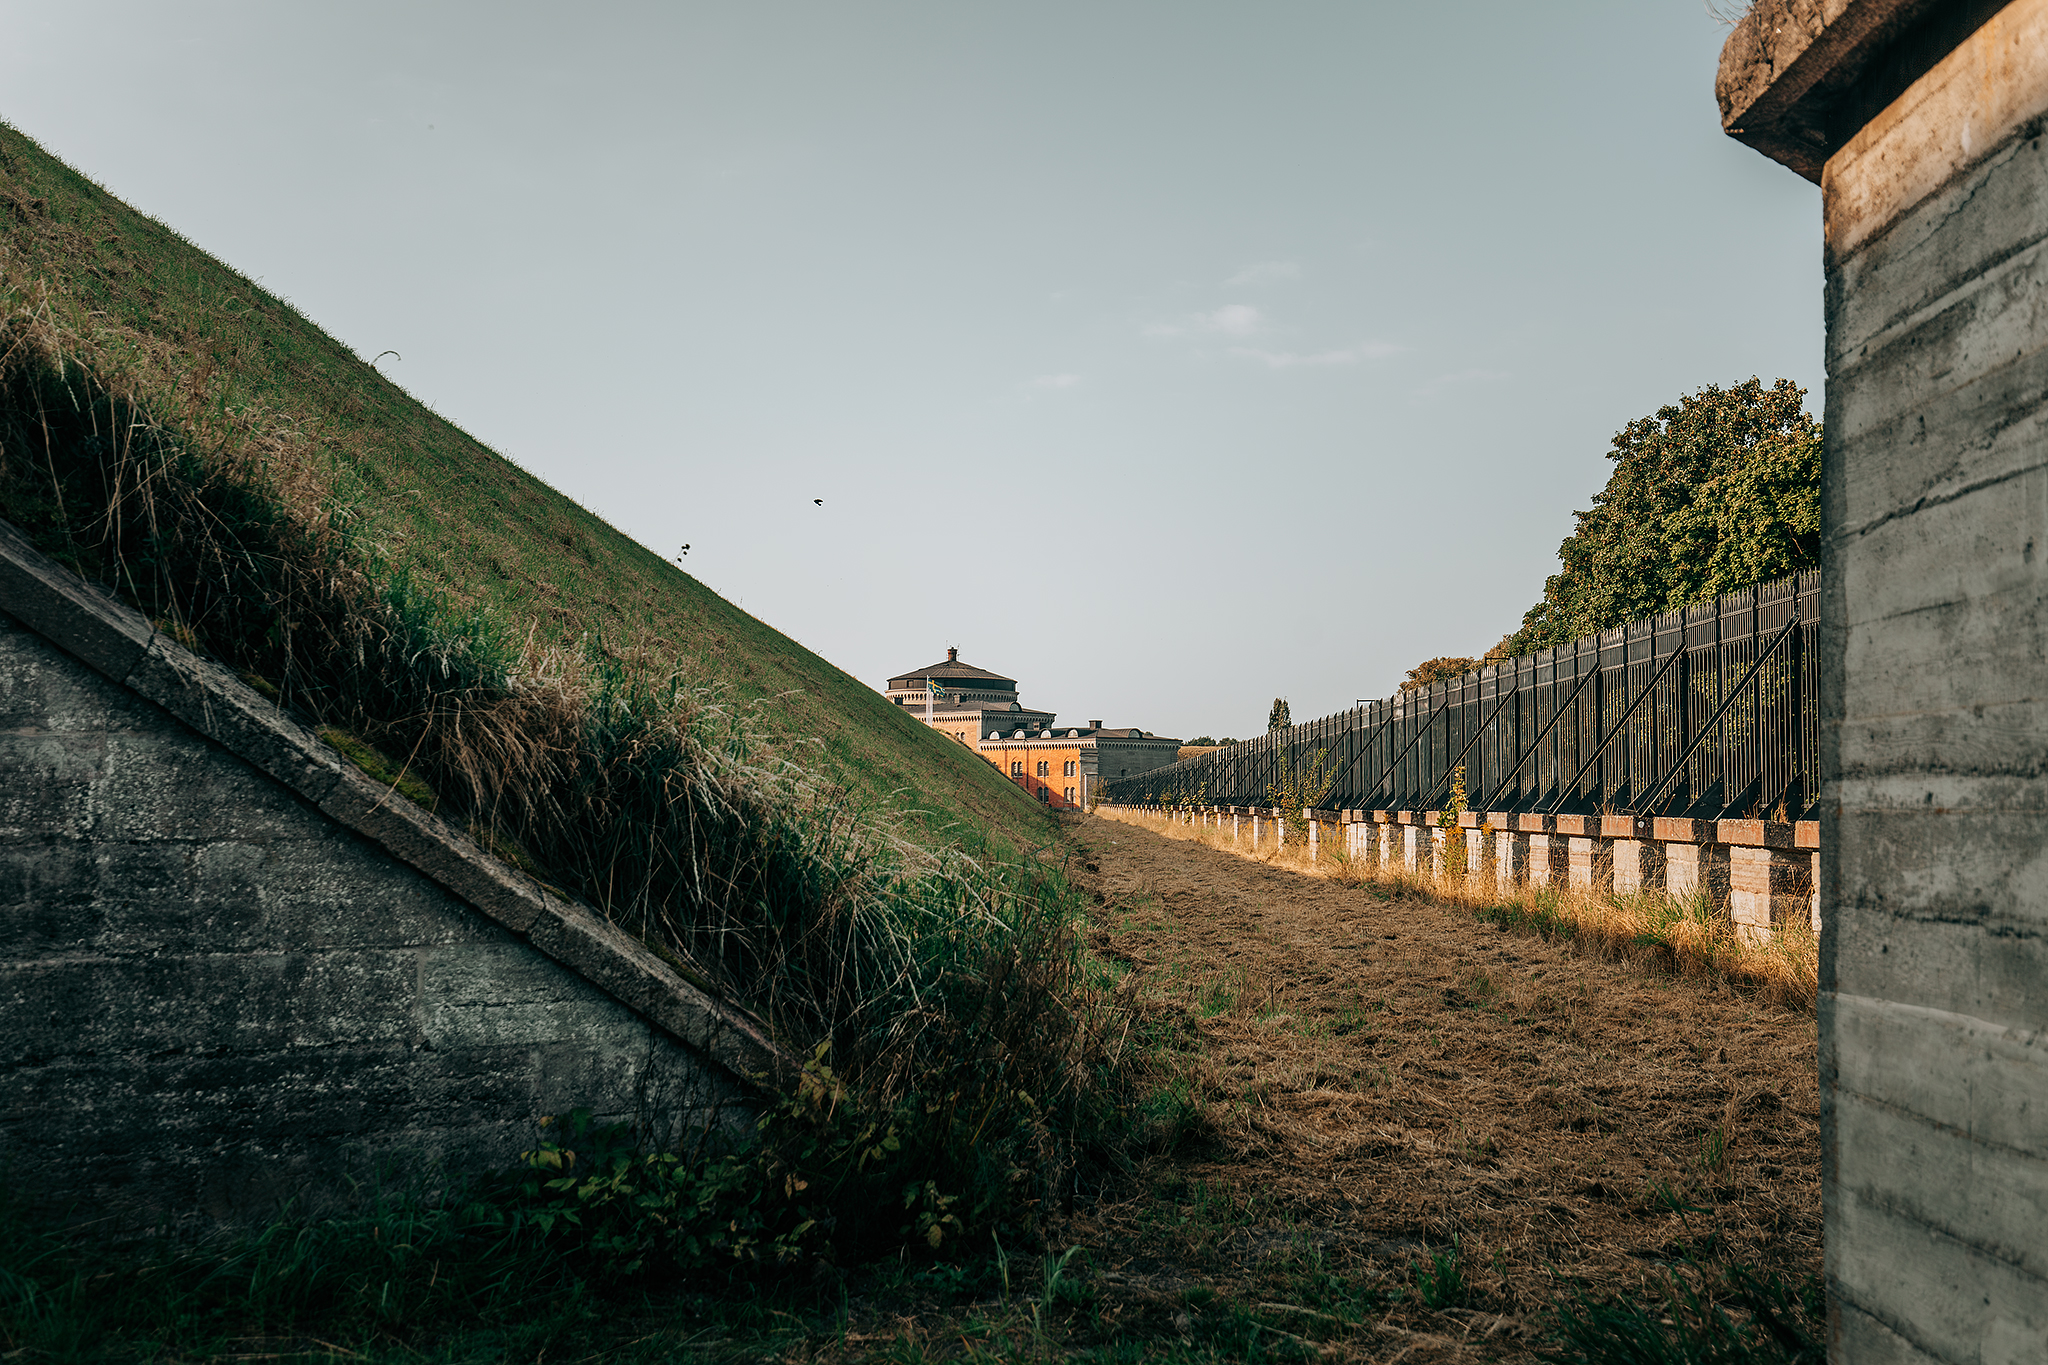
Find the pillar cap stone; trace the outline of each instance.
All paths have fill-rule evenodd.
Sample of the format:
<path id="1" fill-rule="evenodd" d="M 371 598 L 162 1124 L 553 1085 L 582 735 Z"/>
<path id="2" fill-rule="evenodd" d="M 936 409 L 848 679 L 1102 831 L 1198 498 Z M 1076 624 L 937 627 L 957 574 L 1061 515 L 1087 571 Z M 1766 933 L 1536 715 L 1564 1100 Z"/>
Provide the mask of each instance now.
<path id="1" fill-rule="evenodd" d="M 1946 0 L 1759 0 L 1728 36 L 1720 56 L 1715 88 L 1724 132 L 1818 184 L 1827 159 L 1853 136 L 1864 120 L 1857 112 L 1874 102 L 1879 107 L 1942 57 L 1975 23 L 1966 23 L 1961 34 L 1949 38 L 1944 11 L 1965 12 L 1983 7 Z M 1860 90 L 1867 80 L 1886 89 Z"/>

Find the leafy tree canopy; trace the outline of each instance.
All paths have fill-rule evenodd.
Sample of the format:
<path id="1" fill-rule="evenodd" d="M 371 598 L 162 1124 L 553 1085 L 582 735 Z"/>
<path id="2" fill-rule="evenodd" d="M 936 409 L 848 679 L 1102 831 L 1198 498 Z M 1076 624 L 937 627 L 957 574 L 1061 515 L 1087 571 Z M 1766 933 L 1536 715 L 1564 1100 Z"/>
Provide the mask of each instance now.
<path id="1" fill-rule="evenodd" d="M 1483 661 L 1470 658 L 1446 656 L 1428 660 L 1408 671 L 1407 678 L 1399 685 L 1402 691 L 1415 690 L 1454 679 L 1480 666 Z"/>
<path id="2" fill-rule="evenodd" d="M 1291 725 L 1289 705 L 1285 698 L 1276 698 L 1269 713 L 1268 733 L 1286 729 Z"/>
<path id="3" fill-rule="evenodd" d="M 1613 475 L 1560 547 L 1560 571 L 1548 578 L 1543 598 L 1525 615 L 1522 626 L 1487 653 L 1490 660 L 1547 647 L 1818 565 L 1821 428 L 1801 407 L 1806 391 L 1785 378 L 1766 388 L 1754 378 L 1727 390 L 1711 385 L 1626 426 L 1612 441 Z M 1411 679 L 1443 660 L 1433 660 L 1410 673 Z"/>

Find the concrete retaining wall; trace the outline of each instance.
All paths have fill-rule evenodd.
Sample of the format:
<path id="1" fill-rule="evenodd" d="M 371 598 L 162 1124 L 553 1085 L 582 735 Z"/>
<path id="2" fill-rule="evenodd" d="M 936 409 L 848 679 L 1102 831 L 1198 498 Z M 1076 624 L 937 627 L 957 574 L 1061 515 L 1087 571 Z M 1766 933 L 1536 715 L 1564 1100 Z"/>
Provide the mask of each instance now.
<path id="1" fill-rule="evenodd" d="M 485 856 L 457 832 L 353 771 L 237 681 L 150 632 L 145 622 L 46 563 L 0 524 L 0 1019 L 0 1170 L 14 1195 L 113 1232 L 263 1217 L 294 1196 L 317 1203 L 389 1161 L 408 1176 L 502 1165 L 535 1141 L 537 1118 L 582 1104 L 671 1142 L 693 1129 L 745 1124 L 757 1082 L 785 1075 L 787 1064 L 749 1018 L 700 992 L 623 934 Z"/>

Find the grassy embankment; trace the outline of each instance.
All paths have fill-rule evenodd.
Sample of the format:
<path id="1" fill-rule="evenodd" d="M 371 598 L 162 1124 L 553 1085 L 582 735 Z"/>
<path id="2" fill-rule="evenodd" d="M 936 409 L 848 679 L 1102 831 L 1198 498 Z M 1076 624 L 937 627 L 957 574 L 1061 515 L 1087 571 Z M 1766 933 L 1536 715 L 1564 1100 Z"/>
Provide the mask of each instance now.
<path id="1" fill-rule="evenodd" d="M 692 676 L 716 682 L 738 701 L 777 698 L 766 719 L 774 738 L 816 740 L 815 763 L 871 804 L 888 807 L 928 805 L 969 833 L 1029 847 L 1047 838 L 1044 812 L 969 750 L 935 735 L 867 686 L 746 612 L 429 409 L 278 297 L 62 164 L 16 130 L 0 124 L 0 297 L 9 316 L 35 316 L 64 330 L 73 361 L 104 369 L 145 401 L 157 419 L 254 446 L 306 496 L 345 499 L 388 566 L 460 607 L 481 609 L 517 639 L 570 646 L 587 634 L 621 657 L 643 649 L 681 661 Z"/>
<path id="2" fill-rule="evenodd" d="M 1303 838 L 1282 846 L 1270 833 L 1254 848 L 1248 832 L 1235 840 L 1226 826 L 1200 823 L 1183 814 L 1103 806 L 1097 815 L 1309 876 L 1331 878 L 1355 885 L 1369 881 L 1383 888 L 1413 894 L 1505 926 L 1550 936 L 1570 936 L 1596 952 L 1654 970 L 1689 976 L 1712 976 L 1787 1007 L 1812 1010 L 1818 979 L 1818 937 L 1802 924 L 1783 925 L 1766 940 L 1745 939 L 1730 921 L 1711 912 L 1704 895 L 1678 898 L 1657 892 L 1618 895 L 1526 885 L 1507 890 L 1472 879 L 1425 875 L 1403 868 L 1380 868 L 1352 858 L 1336 839 L 1322 841 L 1312 857 Z"/>
<path id="3" fill-rule="evenodd" d="M 285 303 L 0 127 L 0 511 L 58 560 L 119 593 L 183 643 L 221 659 L 363 766 L 529 871 L 572 891 L 761 1015 L 790 1051 L 816 1058 L 801 1090 L 770 1110 L 759 1148 L 688 1161 L 585 1135 L 462 1197 L 391 1205 L 362 1220 L 271 1227 L 245 1248 L 170 1254 L 151 1271 L 17 1232 L 0 1267 L 0 1335 L 13 1353 L 150 1356 L 217 1349 L 223 1330 L 385 1332 L 394 1320 L 523 1319 L 545 1302 L 646 1275 L 747 1276 L 915 1246 L 924 1254 L 1032 1234 L 1104 1119 L 1069 888 L 1032 850 L 1054 837 L 1051 817 L 979 758 L 700 584 L 425 408 Z"/>

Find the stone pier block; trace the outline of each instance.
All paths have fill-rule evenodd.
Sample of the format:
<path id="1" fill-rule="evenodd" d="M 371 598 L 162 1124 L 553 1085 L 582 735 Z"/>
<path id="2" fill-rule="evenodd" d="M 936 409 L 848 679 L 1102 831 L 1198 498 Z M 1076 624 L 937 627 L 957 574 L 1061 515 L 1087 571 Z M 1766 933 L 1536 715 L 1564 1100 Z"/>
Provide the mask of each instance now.
<path id="1" fill-rule="evenodd" d="M 1654 841 L 1634 839 L 1611 840 L 1612 888 L 1619 895 L 1664 889 L 1665 846 Z"/>
<path id="2" fill-rule="evenodd" d="M 1568 884 L 1575 889 L 1599 893 L 1612 892 L 1613 886 L 1612 841 L 1587 836 L 1567 836 L 1568 850 Z"/>
<path id="3" fill-rule="evenodd" d="M 1529 835 L 1503 828 L 1495 836 L 1495 863 L 1496 885 L 1502 893 L 1509 893 L 1528 881 L 1530 861 Z"/>
<path id="4" fill-rule="evenodd" d="M 1704 890 L 1712 913 L 1723 916 L 1728 912 L 1729 874 L 1729 846 L 1719 844 L 1674 842 L 1665 845 L 1666 869 L 1666 889 L 1673 897 L 1689 897 Z"/>
<path id="5" fill-rule="evenodd" d="M 1811 855 L 1785 848 L 1736 846 L 1728 848 L 1729 915 L 1744 939 L 1752 942 L 1767 938 L 1775 927 L 1811 919 Z"/>
<path id="6" fill-rule="evenodd" d="M 1569 886 L 1570 858 L 1570 837 L 1551 833 L 1528 834 L 1529 848 L 1529 868 L 1527 880 L 1529 885 L 1562 888 Z"/>

